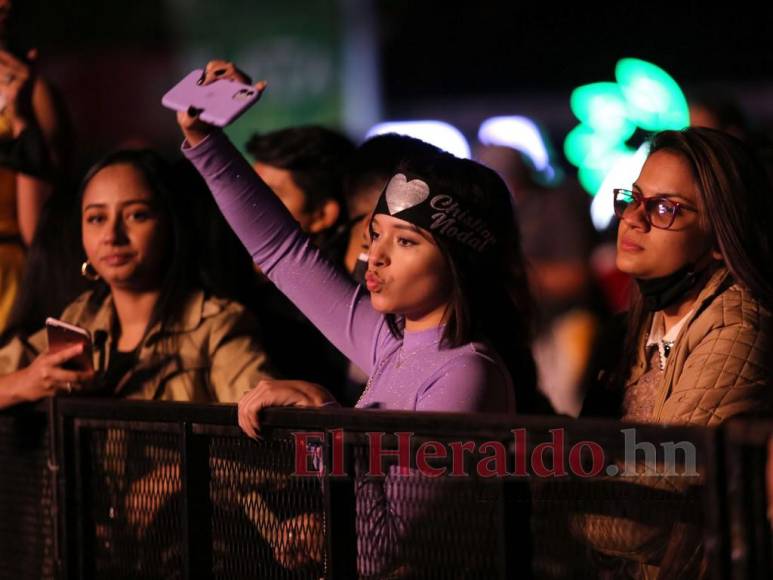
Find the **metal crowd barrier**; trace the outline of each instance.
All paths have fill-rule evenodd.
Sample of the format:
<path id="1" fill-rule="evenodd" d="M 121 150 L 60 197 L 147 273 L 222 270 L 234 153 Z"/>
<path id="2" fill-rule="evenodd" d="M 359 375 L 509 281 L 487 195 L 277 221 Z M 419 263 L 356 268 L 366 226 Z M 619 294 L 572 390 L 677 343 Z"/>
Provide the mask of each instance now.
<path id="1" fill-rule="evenodd" d="M 0 412 L 0 578 L 182 578 L 583 578 L 656 577 L 770 578 L 771 544 L 766 478 L 771 424 L 738 422 L 721 429 L 627 425 L 615 421 L 325 409 L 269 409 L 262 415 L 263 439 L 252 442 L 236 426 L 236 406 L 62 398 Z"/>

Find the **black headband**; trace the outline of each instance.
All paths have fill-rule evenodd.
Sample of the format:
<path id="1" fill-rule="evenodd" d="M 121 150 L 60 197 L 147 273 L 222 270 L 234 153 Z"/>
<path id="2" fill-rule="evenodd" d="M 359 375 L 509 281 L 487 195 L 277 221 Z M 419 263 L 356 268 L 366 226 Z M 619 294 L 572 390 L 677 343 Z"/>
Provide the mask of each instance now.
<path id="1" fill-rule="evenodd" d="M 411 223 L 428 231 L 434 236 L 440 236 L 452 242 L 480 253 L 487 252 L 496 245 L 496 238 L 488 222 L 468 205 L 461 203 L 450 195 L 441 193 L 433 194 L 427 183 L 419 179 L 408 180 L 404 174 L 396 174 L 391 179 L 382 193 L 373 214 L 385 214 Z"/>

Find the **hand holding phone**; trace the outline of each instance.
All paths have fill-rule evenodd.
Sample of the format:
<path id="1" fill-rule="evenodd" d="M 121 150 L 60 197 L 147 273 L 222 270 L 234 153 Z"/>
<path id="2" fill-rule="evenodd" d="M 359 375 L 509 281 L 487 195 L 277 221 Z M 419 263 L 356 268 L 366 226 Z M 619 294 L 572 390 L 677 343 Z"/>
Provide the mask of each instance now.
<path id="1" fill-rule="evenodd" d="M 162 99 L 162 105 L 173 110 L 185 112 L 193 109 L 200 111 L 198 115 L 201 120 L 212 125 L 223 127 L 236 119 L 258 100 L 261 92 L 255 87 L 229 79 L 222 79 L 206 84 L 199 84 L 204 76 L 204 70 L 198 69 L 190 73 L 164 95 Z"/>
<path id="2" fill-rule="evenodd" d="M 46 322 L 49 348 L 33 359 L 29 365 L 7 375 L 9 396 L 14 403 L 32 402 L 61 394 L 77 392 L 92 384 L 95 376 L 93 368 L 91 340 L 89 331 L 49 317 Z"/>
<path id="3" fill-rule="evenodd" d="M 49 353 L 53 354 L 80 344 L 82 348 L 80 354 L 70 359 L 61 365 L 62 369 L 81 371 L 93 371 L 92 340 L 89 331 L 54 318 L 47 318 L 46 323 L 49 349 Z"/>

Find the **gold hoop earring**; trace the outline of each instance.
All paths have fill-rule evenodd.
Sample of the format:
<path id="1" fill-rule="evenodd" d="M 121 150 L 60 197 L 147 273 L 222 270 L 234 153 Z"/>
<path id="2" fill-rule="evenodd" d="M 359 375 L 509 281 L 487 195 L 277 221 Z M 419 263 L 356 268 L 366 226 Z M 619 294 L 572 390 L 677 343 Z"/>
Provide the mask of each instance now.
<path id="1" fill-rule="evenodd" d="M 99 274 L 96 271 L 91 263 L 87 260 L 82 263 L 81 270 L 81 275 L 85 278 L 93 282 L 99 280 L 100 278 Z"/>

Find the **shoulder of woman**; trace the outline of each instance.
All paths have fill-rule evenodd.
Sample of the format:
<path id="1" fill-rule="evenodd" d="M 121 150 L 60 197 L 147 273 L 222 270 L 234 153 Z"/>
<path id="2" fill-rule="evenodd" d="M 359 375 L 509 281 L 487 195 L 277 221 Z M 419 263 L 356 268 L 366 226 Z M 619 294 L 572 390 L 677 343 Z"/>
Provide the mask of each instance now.
<path id="1" fill-rule="evenodd" d="M 81 325 L 93 319 L 97 313 L 105 304 L 105 299 L 99 299 L 99 297 L 92 289 L 84 292 L 67 305 L 59 317 L 63 321 L 74 324 Z"/>
<path id="2" fill-rule="evenodd" d="M 243 304 L 229 299 L 215 296 L 206 296 L 198 303 L 199 315 L 199 321 L 191 330 L 195 328 L 204 329 L 210 334 L 221 336 L 234 333 L 255 335 L 259 335 L 259 327 L 256 317 Z M 194 313 L 190 312 L 188 316 L 193 317 Z"/>
<path id="3" fill-rule="evenodd" d="M 764 329 L 768 331 L 771 321 L 771 312 L 753 296 L 750 291 L 738 283 L 734 283 L 715 296 L 695 318 L 691 326 L 708 332 L 714 329 L 733 326 L 747 327 L 751 330 L 759 330 Z"/>
<path id="4" fill-rule="evenodd" d="M 208 319 L 220 317 L 230 318 L 245 315 L 249 315 L 249 312 L 244 305 L 234 300 L 212 295 L 203 295 L 200 305 L 202 319 Z"/>
<path id="5" fill-rule="evenodd" d="M 507 381 L 509 374 L 504 363 L 491 348 L 482 343 L 473 342 L 454 350 L 456 351 L 439 370 L 441 374 L 458 373 L 466 379 L 475 377 L 484 380 L 492 380 L 500 378 Z"/>
<path id="6" fill-rule="evenodd" d="M 190 337 L 216 334 L 220 336 L 237 326 L 245 332 L 256 326 L 253 316 L 244 306 L 237 302 L 224 298 L 208 294 L 199 288 L 185 299 L 185 304 L 177 319 L 167 329 L 172 334 L 184 334 Z"/>
<path id="7" fill-rule="evenodd" d="M 436 370 L 423 387 L 417 397 L 421 410 L 429 410 L 455 412 L 508 412 L 514 409 L 512 384 L 506 369 L 493 358 L 470 348 L 463 348 Z"/>

